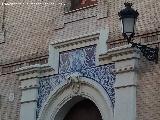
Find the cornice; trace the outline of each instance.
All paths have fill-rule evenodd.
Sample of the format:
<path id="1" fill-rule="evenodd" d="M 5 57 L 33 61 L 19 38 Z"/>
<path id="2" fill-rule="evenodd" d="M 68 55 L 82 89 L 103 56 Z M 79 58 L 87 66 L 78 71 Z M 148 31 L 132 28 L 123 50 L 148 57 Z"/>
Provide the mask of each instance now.
<path id="1" fill-rule="evenodd" d="M 39 77 L 37 78 L 45 76 L 45 73 L 49 72 L 53 72 L 54 70 L 47 64 L 42 65 L 38 64 L 36 64 L 34 65 L 26 66 L 18 69 L 14 71 L 16 72 L 15 73 L 19 76 L 21 81 L 24 80 L 36 78 Z M 42 73 L 44 74 L 41 74 Z"/>
<path id="2" fill-rule="evenodd" d="M 128 66 L 121 68 L 117 69 L 116 68 L 113 72 L 117 74 L 122 73 L 134 71 L 139 71 L 137 70 L 139 69 L 134 66 Z"/>
<path id="3" fill-rule="evenodd" d="M 32 100 L 28 101 L 21 101 L 21 104 L 29 103 L 33 102 L 33 103 L 37 101 L 38 100 Z"/>
<path id="4" fill-rule="evenodd" d="M 36 84 L 35 85 L 23 86 L 18 87 L 22 90 L 26 90 L 31 89 L 39 88 L 39 86 L 40 85 Z"/>
<path id="5" fill-rule="evenodd" d="M 15 70 L 22 67 L 36 64 L 46 64 L 48 60 L 48 55 L 46 56 L 42 56 L 35 58 L 30 59 L 30 56 L 27 60 L 23 59 L 20 59 L 16 61 L 17 60 L 13 61 L 9 61 L 11 62 L 6 61 L 6 63 L 0 64 L 1 69 L 0 74 L 1 75 L 9 74 L 14 73 L 15 73 Z M 33 55 L 32 57 L 34 57 Z"/>
<path id="6" fill-rule="evenodd" d="M 108 50 L 107 53 L 103 54 L 100 55 L 99 58 L 100 61 L 108 61 L 108 63 L 116 62 L 117 61 L 121 61 L 126 59 L 130 59 L 134 58 L 139 59 L 140 57 L 139 55 L 140 51 L 134 48 L 132 48 L 130 44 L 128 45 L 126 45 L 118 47 L 113 48 Z"/>
<path id="7" fill-rule="evenodd" d="M 37 71 L 39 71 L 42 66 L 43 65 L 36 64 L 34 65 L 33 65 L 22 67 L 18 69 L 17 69 L 14 71 L 18 74 L 16 75 L 24 75 L 36 72 Z"/>
<path id="8" fill-rule="evenodd" d="M 99 32 L 94 32 L 92 33 L 83 35 L 74 37 L 69 39 L 61 40 L 56 41 L 51 43 L 52 47 L 53 45 L 55 49 L 59 49 L 63 48 L 63 49 L 72 47 L 76 46 L 75 47 L 79 48 L 79 46 L 83 47 L 87 45 L 91 45 L 96 44 L 96 40 L 97 41 L 100 34 Z"/>

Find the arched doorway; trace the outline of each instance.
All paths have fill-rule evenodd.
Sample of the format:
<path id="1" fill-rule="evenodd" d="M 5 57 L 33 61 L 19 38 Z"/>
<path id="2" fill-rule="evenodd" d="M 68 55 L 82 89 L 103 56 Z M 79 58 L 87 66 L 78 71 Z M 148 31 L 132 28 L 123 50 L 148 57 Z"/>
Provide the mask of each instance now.
<path id="1" fill-rule="evenodd" d="M 52 92 L 54 93 L 50 93 L 50 95 L 44 104 L 43 108 L 42 106 L 42 111 L 40 112 L 38 120 L 66 120 L 67 118 L 67 116 L 69 116 L 70 120 L 113 120 L 113 113 L 110 100 L 108 98 L 106 93 L 102 87 L 94 81 L 89 80 L 91 79 L 85 78 L 83 77 L 80 82 L 81 82 L 79 90 L 76 94 L 75 91 L 73 87 L 73 84 L 75 87 L 76 83 L 72 83 L 72 85 L 68 84 L 55 91 Z M 84 117 L 87 112 L 88 116 L 90 111 L 90 117 L 89 119 L 85 118 L 82 118 L 83 115 Z M 71 119 L 71 116 L 68 114 L 72 114 L 71 113 L 75 116 L 76 116 L 76 119 Z M 85 114 L 82 114 L 82 112 L 80 112 L 80 109 L 85 111 Z M 94 112 L 96 116 L 97 117 L 93 116 L 94 119 L 91 117 Z M 80 114 L 79 117 L 80 115 L 79 119 L 78 118 L 78 114 Z M 78 108 L 81 106 L 82 106 L 82 108 Z M 73 111 L 76 111 L 74 114 Z M 74 107 L 77 106 L 79 107 Z M 77 111 L 75 110 L 78 109 Z M 86 105 L 86 109 L 85 107 Z"/>
<path id="2" fill-rule="evenodd" d="M 101 114 L 100 113 L 97 107 L 92 101 L 88 99 L 85 99 L 75 104 L 69 111 L 65 117 L 64 120 L 102 120 Z"/>

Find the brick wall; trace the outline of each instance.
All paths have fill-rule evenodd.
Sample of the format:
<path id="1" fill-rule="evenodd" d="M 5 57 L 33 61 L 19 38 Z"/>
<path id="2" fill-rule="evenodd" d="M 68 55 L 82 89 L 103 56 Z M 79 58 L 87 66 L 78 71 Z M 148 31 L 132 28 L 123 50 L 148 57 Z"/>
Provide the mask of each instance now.
<path id="1" fill-rule="evenodd" d="M 5 42 L 0 44 L 0 74 L 1 72 L 0 81 L 0 94 L 2 97 L 3 104 L 0 109 L 1 109 L 1 120 L 19 120 L 19 106 L 20 92 L 18 86 L 19 86 L 19 82 L 12 71 L 17 68 L 23 66 L 38 63 L 42 64 L 47 63 L 48 53 L 48 45 L 50 41 L 60 40 L 68 37 L 68 39 L 79 35 L 80 34 L 82 35 L 88 32 L 92 32 L 107 24 L 108 22 L 110 30 L 108 45 L 112 47 L 118 46 L 124 44 L 119 25 L 119 21 L 117 13 L 119 11 L 123 8 L 123 3 L 127 0 L 99 0 L 97 8 L 99 11 L 98 16 L 94 16 L 94 10 L 87 8 L 91 10 L 86 14 L 87 20 L 85 17 L 81 19 L 74 18 L 74 21 L 71 21 L 69 14 L 64 20 L 62 16 L 57 14 L 62 11 L 62 7 L 59 3 L 63 0 L 6 0 L 7 3 L 13 2 L 30 3 L 34 3 L 39 2 L 43 3 L 48 2 L 53 2 L 57 4 L 53 5 L 25 5 L 6 5 L 4 13 L 4 6 L 0 5 L 0 26 L 1 28 L 3 16 L 5 16 L 4 23 L 4 28 L 6 32 Z M 160 68 L 159 64 L 156 65 L 147 61 L 142 57 L 140 65 L 141 74 L 140 75 L 140 80 L 138 81 L 137 98 L 138 116 L 136 117 L 140 120 L 158 120 L 160 117 L 160 88 L 160 82 L 159 78 L 160 74 L 159 72 Z M 157 46 L 160 40 L 160 36 L 158 31 L 160 31 L 160 0 L 131 0 L 134 4 L 134 8 L 138 10 L 140 14 L 138 21 L 137 28 L 137 36 L 135 40 L 145 43 L 153 44 L 154 41 Z M 15 100 L 9 103 L 8 96 L 11 92 L 15 93 Z M 65 27 L 62 23 L 63 20 L 71 22 L 65 23 Z M 5 0 L 0 0 L 3 3 Z M 77 16 L 81 15 L 79 12 Z"/>
<path id="2" fill-rule="evenodd" d="M 138 120 L 159 120 L 160 118 L 160 77 L 160 65 L 155 63 L 149 62 L 143 57 L 142 56 L 142 61 L 140 63 L 140 80 L 138 81 L 137 98 L 137 114 Z"/>
<path id="3" fill-rule="evenodd" d="M 19 114 L 20 102 L 19 104 L 20 100 L 20 95 L 19 82 L 16 78 L 14 74 L 8 74 L 6 75 L 1 75 L 0 78 L 0 89 L 1 101 L 0 114 L 1 117 L 0 120 L 19 120 Z M 10 101 L 9 97 L 11 93 L 14 93 L 14 101 Z"/>
<path id="4" fill-rule="evenodd" d="M 36 5 L 27 4 L 23 5 L 6 5 L 5 20 L 5 24 L 6 36 L 5 43 L 0 45 L 3 47 L 2 52 L 3 56 L 1 59 L 1 63 L 7 62 L 11 62 L 23 56 L 27 56 L 33 54 L 38 54 L 40 55 L 47 51 L 49 38 L 50 39 L 52 37 L 53 27 L 53 21 L 55 12 L 55 5 Z M 48 1 L 47 0 L 43 0 L 43 2 L 40 0 L 39 1 L 35 0 L 7 0 L 7 3 L 19 3 L 17 2 L 25 3 L 33 3 L 40 2 L 44 3 Z M 50 2 L 54 1 L 55 0 L 50 0 Z M 56 5 L 59 6 L 60 8 L 60 5 Z"/>
<path id="5" fill-rule="evenodd" d="M 24 66 L 38 63 L 42 64 L 47 63 L 48 53 L 48 43 L 51 38 L 53 38 L 53 29 L 54 23 L 53 25 L 55 15 L 57 8 L 61 6 L 59 5 L 56 6 L 52 5 L 6 5 L 5 8 L 5 13 L 3 13 L 4 6 L 1 5 L 1 3 L 5 1 L 5 0 L 0 0 L 0 29 L 1 29 L 2 19 L 2 15 L 5 14 L 5 26 L 6 33 L 5 42 L 0 44 L 0 92 L 2 104 L 0 110 L 0 120 L 19 120 L 20 96 L 19 82 L 16 78 L 15 74 L 11 72 L 13 71 L 17 68 Z M 17 2 L 24 3 L 30 3 L 43 2 L 41 3 L 50 2 L 54 2 L 54 0 L 6 0 L 6 4 L 7 3 L 19 3 Z M 9 101 L 9 97 L 10 93 L 14 93 L 14 101 Z"/>
<path id="6" fill-rule="evenodd" d="M 131 1 L 133 3 L 133 7 L 138 10 L 139 14 L 137 26 L 136 27 L 137 31 L 137 35 L 141 35 L 151 33 L 156 31 L 156 29 L 160 30 L 160 18 L 159 20 L 160 14 L 160 10 L 159 5 L 160 7 L 160 1 L 156 0 L 128 0 L 126 1 Z M 117 12 L 118 12 L 124 7 L 123 3 L 127 0 L 109 0 L 109 17 L 110 35 L 109 37 L 110 41 L 114 41 L 122 38 L 123 37 L 119 38 L 121 35 L 120 23 L 119 18 Z"/>

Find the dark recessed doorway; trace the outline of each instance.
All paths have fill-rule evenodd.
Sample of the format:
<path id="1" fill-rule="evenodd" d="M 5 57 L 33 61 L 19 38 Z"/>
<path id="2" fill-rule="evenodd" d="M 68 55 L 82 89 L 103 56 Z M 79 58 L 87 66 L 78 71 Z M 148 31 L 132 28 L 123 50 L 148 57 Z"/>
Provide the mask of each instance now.
<path id="1" fill-rule="evenodd" d="M 94 103 L 90 100 L 88 99 L 84 99 L 86 100 L 83 100 L 75 104 L 70 110 L 65 117 L 64 120 L 102 120 L 101 114 L 100 113 L 98 109 Z"/>

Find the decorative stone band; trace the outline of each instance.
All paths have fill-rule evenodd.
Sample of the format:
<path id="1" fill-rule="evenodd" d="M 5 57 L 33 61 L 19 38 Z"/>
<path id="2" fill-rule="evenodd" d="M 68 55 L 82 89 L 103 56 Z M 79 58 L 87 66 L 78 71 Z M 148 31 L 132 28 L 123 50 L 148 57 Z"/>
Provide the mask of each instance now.
<path id="1" fill-rule="evenodd" d="M 96 56 L 95 62 L 96 60 L 96 65 L 99 65 L 99 63 L 98 59 L 100 54 L 105 52 L 107 51 L 106 42 L 107 38 L 108 40 L 109 28 L 102 28 L 98 31 L 94 32 L 85 34 L 71 38 L 62 40 L 58 40 L 50 44 L 49 49 L 49 57 L 48 64 L 53 68 L 54 68 L 56 74 L 58 74 L 58 69 L 59 65 L 58 60 L 59 62 L 59 55 L 62 51 L 63 52 L 71 50 L 74 50 L 79 48 L 83 48 L 89 46 L 87 47 L 91 46 L 96 45 L 96 51 L 95 58 Z"/>
<path id="2" fill-rule="evenodd" d="M 78 79 L 73 73 L 78 72 L 82 75 L 84 75 L 82 77 L 88 78 L 92 81 L 94 81 L 103 88 L 108 95 L 111 102 L 112 109 L 113 107 L 114 109 L 115 96 L 114 89 L 113 85 L 115 81 L 115 75 L 112 70 L 114 69 L 114 64 L 108 64 L 100 66 L 96 65 L 97 59 L 102 52 L 106 51 L 106 40 L 108 39 L 109 29 L 110 28 L 103 28 L 99 31 L 95 32 L 88 34 L 87 34 L 80 36 L 76 36 L 76 37 L 63 40 L 59 40 L 55 42 L 50 45 L 49 54 L 49 64 L 55 69 L 56 73 L 54 76 L 47 77 L 40 80 L 39 96 L 38 100 L 37 109 L 37 115 L 40 115 L 39 114 L 45 105 L 45 103 L 48 97 L 51 92 L 55 91 L 62 86 L 64 86 L 68 83 L 66 81 L 69 79 L 73 82 L 71 84 L 75 93 L 78 93 L 80 85 L 79 82 L 74 82 L 79 80 Z M 69 73 L 69 78 L 68 76 L 65 75 Z"/>
<path id="3" fill-rule="evenodd" d="M 51 67 L 46 64 L 43 65 L 37 64 L 34 65 L 26 66 L 15 70 L 15 72 L 19 78 L 19 80 L 24 81 L 28 79 L 33 79 L 38 77 L 42 77 L 50 75 L 53 75 L 54 71 Z"/>
<path id="4" fill-rule="evenodd" d="M 136 58 L 134 59 L 139 59 L 140 57 L 140 51 L 138 49 L 132 48 L 131 49 L 131 45 L 124 45 L 124 46 L 113 48 L 108 50 L 108 52 L 104 54 L 101 54 L 99 57 L 100 62 L 103 63 L 105 62 L 105 64 L 108 63 L 113 63 L 118 61 L 122 61 L 128 59 L 128 60 L 131 59 Z M 132 69 L 132 68 L 128 68 L 128 65 L 127 68 L 121 68 L 124 69 Z M 134 69 L 135 67 L 133 66 Z"/>
<path id="5" fill-rule="evenodd" d="M 87 46 L 89 46 L 96 45 L 98 42 L 100 34 L 99 32 L 95 32 L 91 34 L 87 34 L 82 36 L 78 36 L 71 39 L 67 39 L 59 41 L 59 40 L 55 42 L 50 44 L 49 49 L 49 58 L 48 63 L 53 69 L 54 67 L 55 73 L 56 74 L 58 74 L 59 62 L 60 53 L 65 51 L 74 50 L 79 48 L 83 48 Z"/>
<path id="6" fill-rule="evenodd" d="M 34 102 L 37 102 L 37 100 L 32 100 L 28 101 L 21 101 L 21 104 Z"/>
<path id="7" fill-rule="evenodd" d="M 133 71 L 138 71 L 138 68 L 132 66 L 127 66 L 129 67 L 120 68 L 112 71 L 117 74 L 120 73 L 128 72 Z"/>
<path id="8" fill-rule="evenodd" d="M 18 87 L 22 90 L 33 89 L 37 88 L 37 90 L 39 86 L 40 85 L 36 84 L 35 85 L 23 86 Z"/>
<path id="9" fill-rule="evenodd" d="M 35 65 L 27 66 L 16 70 L 15 72 L 18 76 L 19 79 L 21 83 L 20 88 L 22 93 L 21 100 L 20 118 L 21 119 L 28 120 L 35 120 L 36 118 L 36 111 L 38 95 L 39 81 L 40 78 L 46 76 L 53 75 L 54 71 L 52 68 L 47 65 L 41 65 L 37 64 Z M 30 112 L 29 116 L 24 113 L 28 112 L 29 110 Z"/>
<path id="10" fill-rule="evenodd" d="M 21 81 L 21 85 L 19 87 L 22 91 L 32 89 L 38 89 L 39 87 L 39 82 L 38 82 L 40 77 L 44 77 L 49 75 L 53 75 L 53 71 L 54 72 L 52 68 L 51 68 L 47 65 L 41 65 L 37 64 L 37 65 L 28 66 L 18 69 L 15 71 L 18 76 L 20 81 Z"/>
<path id="11" fill-rule="evenodd" d="M 134 84 L 132 85 L 128 85 L 118 86 L 114 86 L 115 89 L 125 88 L 130 87 L 134 87 L 138 86 Z"/>
<path id="12" fill-rule="evenodd" d="M 96 40 L 97 41 L 99 36 L 99 32 L 93 32 L 95 33 L 87 34 L 82 36 L 78 36 L 73 38 L 71 38 L 67 40 L 66 39 L 64 40 L 58 40 L 50 44 L 51 46 L 53 45 L 55 49 L 59 49 L 61 48 L 65 49 L 67 48 L 68 50 L 73 48 L 73 46 L 80 48 L 81 47 L 87 46 L 88 43 L 88 45 L 92 45 L 96 44 Z"/>

